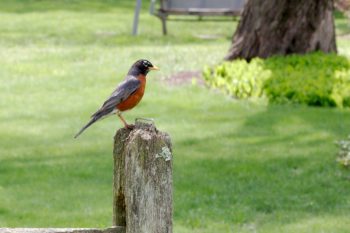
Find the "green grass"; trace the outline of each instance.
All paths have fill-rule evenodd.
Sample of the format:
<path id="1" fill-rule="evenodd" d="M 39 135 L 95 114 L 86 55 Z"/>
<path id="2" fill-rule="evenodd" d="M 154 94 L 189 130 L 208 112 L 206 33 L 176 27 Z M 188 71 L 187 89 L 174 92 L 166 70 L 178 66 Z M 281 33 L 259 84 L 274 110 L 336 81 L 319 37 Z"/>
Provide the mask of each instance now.
<path id="1" fill-rule="evenodd" d="M 111 225 L 112 204 L 112 138 L 117 128 L 123 126 L 116 117 L 108 118 L 91 127 L 76 141 L 73 136 L 123 77 L 132 62 L 141 57 L 148 58 L 163 70 L 149 74 L 146 96 L 137 108 L 124 114 L 130 123 L 136 117 L 153 117 L 159 129 L 171 133 L 174 150 L 174 229 L 178 233 L 245 232 L 334 232 L 338 233 L 349 232 L 350 190 L 349 173 L 340 169 L 335 160 L 337 149 L 333 141 L 344 138 L 349 132 L 349 110 L 295 106 L 269 106 L 262 102 L 248 102 L 236 101 L 216 92 L 197 86 L 168 86 L 163 79 L 177 72 L 187 70 L 201 70 L 205 64 L 219 63 L 230 44 L 229 39 L 234 28 L 234 22 L 169 22 L 170 37 L 161 37 L 160 24 L 157 18 L 148 15 L 145 6 L 141 16 L 140 37 L 129 36 L 132 19 L 132 3 L 125 1 L 88 2 L 78 1 L 0 1 L 0 125 L 0 227 L 105 227 Z M 350 55 L 350 43 L 340 38 L 338 42 L 340 54 Z M 197 35 L 214 34 L 219 37 L 214 40 L 203 40 Z"/>

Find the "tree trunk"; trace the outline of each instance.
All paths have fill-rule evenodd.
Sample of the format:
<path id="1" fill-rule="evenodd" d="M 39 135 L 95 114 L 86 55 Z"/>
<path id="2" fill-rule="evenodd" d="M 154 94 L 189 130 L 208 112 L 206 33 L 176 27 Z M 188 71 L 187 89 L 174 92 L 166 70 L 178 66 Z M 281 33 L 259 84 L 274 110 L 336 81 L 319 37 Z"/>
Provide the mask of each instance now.
<path id="1" fill-rule="evenodd" d="M 248 0 L 243 12 L 237 29 L 233 37 L 231 47 L 225 59 L 230 60 L 238 58 L 249 60 L 255 57 L 266 58 L 273 55 L 285 55 L 295 53 L 302 54 L 314 51 L 322 51 L 327 53 L 336 52 L 336 46 L 333 16 L 333 0 Z"/>
<path id="2" fill-rule="evenodd" d="M 121 129 L 118 130 L 115 137 L 114 154 L 114 199 L 113 224 L 119 226 L 126 226 L 126 233 L 172 233 L 172 173 L 171 142 L 168 134 L 160 132 L 153 125 L 148 125 L 142 124 L 136 125 L 135 130 Z"/>

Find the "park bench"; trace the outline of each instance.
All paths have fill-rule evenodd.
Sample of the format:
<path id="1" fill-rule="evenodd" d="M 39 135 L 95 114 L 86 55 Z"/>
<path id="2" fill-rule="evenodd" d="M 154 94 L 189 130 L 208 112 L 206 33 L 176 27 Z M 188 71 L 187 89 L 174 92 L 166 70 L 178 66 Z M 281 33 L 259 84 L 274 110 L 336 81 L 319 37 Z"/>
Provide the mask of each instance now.
<path id="1" fill-rule="evenodd" d="M 162 25 L 162 30 L 164 35 L 168 34 L 167 33 L 166 21 L 170 18 L 167 17 L 170 15 L 186 15 L 199 16 L 200 18 L 204 16 L 239 16 L 243 9 L 246 0 L 160 0 L 159 9 L 155 9 L 156 0 L 152 0 L 150 9 L 151 13 L 160 18 Z"/>

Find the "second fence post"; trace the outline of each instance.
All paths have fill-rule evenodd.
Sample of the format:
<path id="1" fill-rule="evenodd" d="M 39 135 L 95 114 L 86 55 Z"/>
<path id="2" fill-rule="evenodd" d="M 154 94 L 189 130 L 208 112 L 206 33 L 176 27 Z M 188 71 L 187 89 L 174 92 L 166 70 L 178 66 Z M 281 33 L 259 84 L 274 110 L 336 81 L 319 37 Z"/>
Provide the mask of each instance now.
<path id="1" fill-rule="evenodd" d="M 125 129 L 119 129 L 115 135 L 114 156 L 113 221 L 113 226 L 126 226 L 126 233 L 172 233 L 172 151 L 170 138 L 168 134 L 158 131 L 153 125 L 144 123 L 137 123 L 135 129 L 131 130 Z"/>

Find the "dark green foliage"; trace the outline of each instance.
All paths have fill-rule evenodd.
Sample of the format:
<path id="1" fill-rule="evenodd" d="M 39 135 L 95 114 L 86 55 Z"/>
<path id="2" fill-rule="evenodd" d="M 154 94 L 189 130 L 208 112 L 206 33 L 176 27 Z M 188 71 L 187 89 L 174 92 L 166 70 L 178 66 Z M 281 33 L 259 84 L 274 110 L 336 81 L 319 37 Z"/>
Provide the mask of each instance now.
<path id="1" fill-rule="evenodd" d="M 299 103 L 314 106 L 343 106 L 343 102 L 344 98 L 348 97 L 344 89 L 349 89 L 350 85 L 349 72 L 349 62 L 346 58 L 332 54 L 313 53 L 308 55 L 294 55 L 286 57 L 276 57 L 266 60 L 264 64 L 266 68 L 272 71 L 271 76 L 265 83 L 264 90 L 270 102 L 278 103 L 285 102 Z"/>
<path id="2" fill-rule="evenodd" d="M 344 97 L 343 100 L 343 106 L 346 107 L 350 107 L 350 96 L 346 96 L 348 97 Z"/>
<path id="3" fill-rule="evenodd" d="M 277 56 L 263 60 L 258 58 L 254 59 L 249 63 L 241 60 L 237 60 L 233 62 L 226 62 L 211 69 L 206 67 L 203 73 L 206 81 L 210 86 L 221 89 L 232 96 L 240 99 L 258 96 L 266 96 L 271 103 L 291 103 L 304 104 L 312 106 L 329 106 L 350 107 L 350 62 L 344 57 L 333 54 L 313 53 L 306 55 L 293 55 L 285 57 Z"/>

